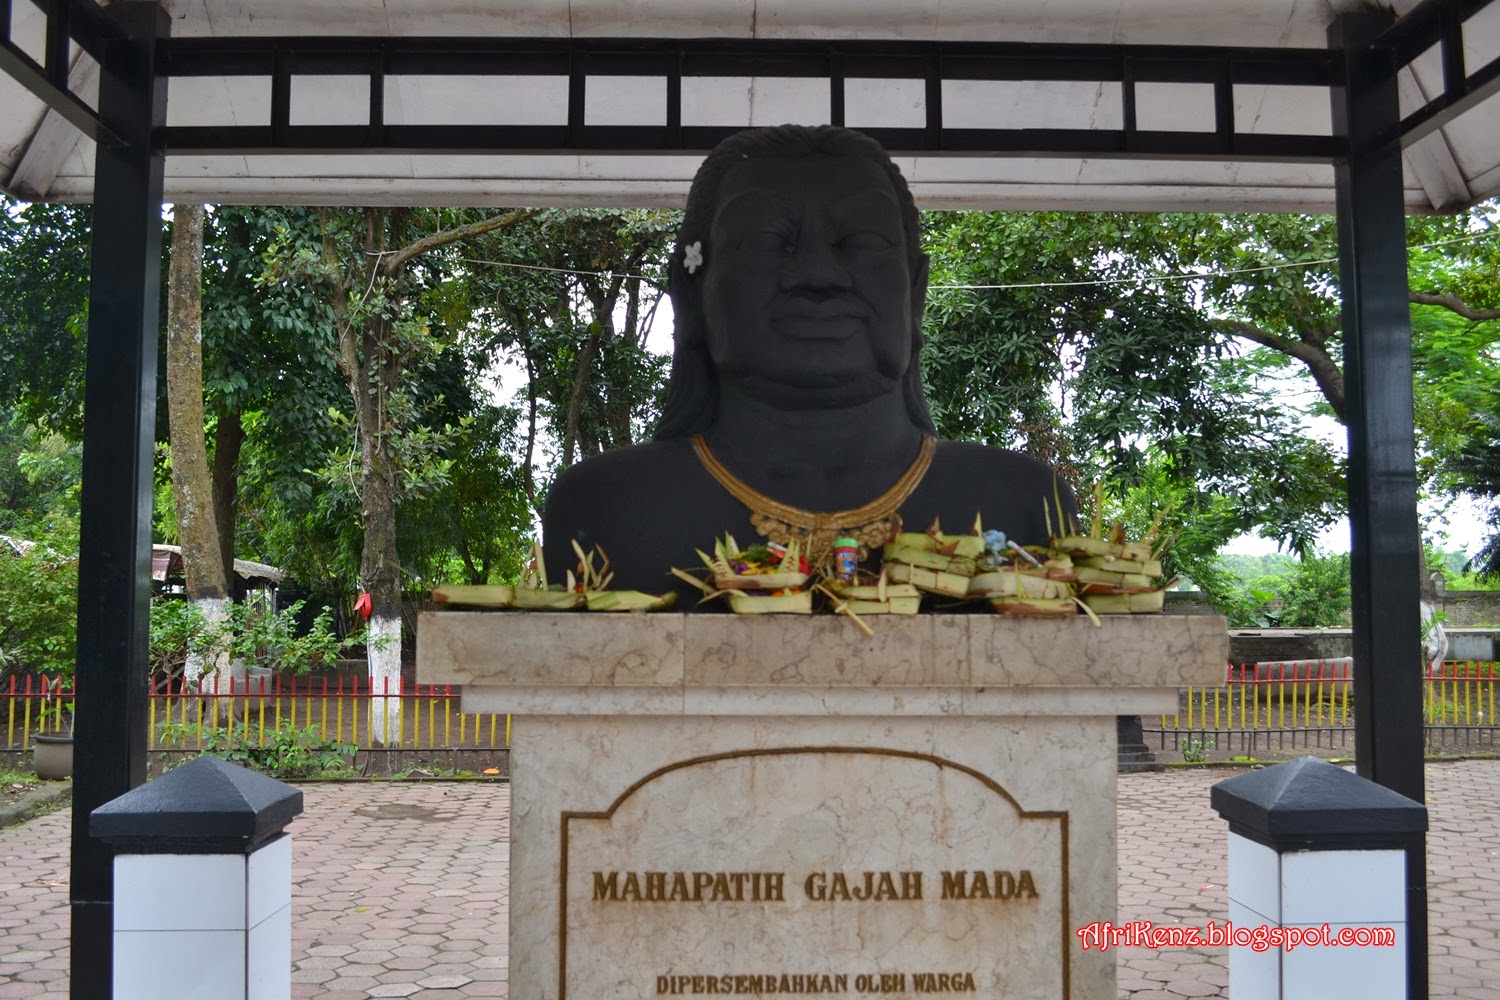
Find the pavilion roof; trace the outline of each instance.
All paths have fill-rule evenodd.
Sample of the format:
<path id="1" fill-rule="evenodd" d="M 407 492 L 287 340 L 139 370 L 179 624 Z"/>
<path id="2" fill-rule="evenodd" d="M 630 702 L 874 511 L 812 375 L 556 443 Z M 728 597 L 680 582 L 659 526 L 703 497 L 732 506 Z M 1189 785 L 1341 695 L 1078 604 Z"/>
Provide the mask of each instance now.
<path id="1" fill-rule="evenodd" d="M 989 42 L 1076 46 L 1181 46 L 1268 50 L 1305 56 L 1327 48 L 1326 28 L 1338 13 L 1361 6 L 1348 0 L 696 0 L 534 0 L 500 3 L 447 0 L 166 0 L 173 40 L 246 40 L 252 46 L 273 39 L 524 39 L 533 44 L 627 39 L 724 39 L 967 44 Z M 679 206 L 702 150 L 612 152 L 578 143 L 573 149 L 338 152 L 303 150 L 168 149 L 166 198 L 233 203 Z M 1016 150 L 1005 155 L 902 151 L 888 141 L 923 207 L 1331 211 L 1334 169 L 1325 161 L 1225 154 L 1201 158 L 1144 158 Z M 380 84 L 387 125 L 544 126 L 568 120 L 568 76 L 539 71 L 518 75 L 387 73 Z M 943 79 L 940 89 L 944 128 L 1111 130 L 1122 128 L 1122 91 L 1119 82 L 1033 79 Z M 0 77 L 0 187 L 24 199 L 76 201 L 92 197 L 93 143 L 9 77 Z M 1411 212 L 1451 209 L 1500 193 L 1500 98 L 1492 96 L 1405 149 L 1405 202 Z M 725 127 L 829 120 L 830 79 L 816 76 L 746 77 L 730 68 L 720 77 L 698 71 L 681 86 L 681 124 Z M 199 49 L 198 74 L 170 79 L 167 125 L 171 128 L 269 126 L 273 99 L 270 75 L 218 75 L 201 64 L 218 50 Z M 1327 88 L 1237 82 L 1231 87 L 1235 126 L 1244 135 L 1328 136 L 1331 129 Z M 860 78 L 853 73 L 843 80 L 845 123 L 855 128 L 919 129 L 927 120 L 925 80 Z M 584 115 L 591 126 L 660 126 L 667 112 L 663 77 L 616 74 L 590 78 Z M 362 125 L 370 105 L 370 82 L 364 75 L 291 76 L 291 122 L 295 125 Z M 1136 85 L 1133 110 L 1142 130 L 1213 131 L 1214 87 L 1155 82 Z M 1463 45 L 1471 69 L 1500 55 L 1499 2 L 1479 10 L 1463 27 Z M 1442 63 L 1435 48 L 1400 72 L 1404 112 L 1442 92 Z M 40 59 L 46 21 L 34 2 L 15 0 L 11 38 Z M 70 79 L 86 101 L 98 88 L 97 65 L 75 45 Z M 1394 0 L 1398 14 L 1412 9 L 1417 0 Z"/>

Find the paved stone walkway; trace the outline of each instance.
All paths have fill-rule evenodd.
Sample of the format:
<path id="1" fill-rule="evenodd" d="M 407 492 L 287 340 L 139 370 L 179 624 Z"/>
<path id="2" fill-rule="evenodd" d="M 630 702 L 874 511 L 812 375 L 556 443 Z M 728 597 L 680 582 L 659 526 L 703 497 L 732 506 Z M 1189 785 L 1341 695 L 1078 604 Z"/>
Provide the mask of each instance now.
<path id="1" fill-rule="evenodd" d="M 504 784 L 305 784 L 306 812 L 295 825 L 293 997 L 315 1000 L 398 997 L 439 1000 L 507 996 L 508 959 L 505 942 L 509 789 Z M 1429 766 L 1430 844 L 1431 995 L 1493 1000 L 1500 997 L 1500 761 L 1472 761 Z M 1229 772 L 1195 771 L 1120 777 L 1120 919 L 1195 926 L 1226 919 L 1224 827 L 1208 805 L 1208 787 Z M 68 814 L 61 811 L 0 832 L 0 999 L 66 992 Z M 1118 951 L 1120 997 L 1148 1000 L 1227 996 L 1227 960 L 1221 950 Z"/>

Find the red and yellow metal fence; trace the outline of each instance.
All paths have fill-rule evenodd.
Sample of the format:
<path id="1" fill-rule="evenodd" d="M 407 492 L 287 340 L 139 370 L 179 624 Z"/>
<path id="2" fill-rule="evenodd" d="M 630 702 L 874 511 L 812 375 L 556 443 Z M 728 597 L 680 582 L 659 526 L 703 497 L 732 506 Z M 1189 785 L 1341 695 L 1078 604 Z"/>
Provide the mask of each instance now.
<path id="1" fill-rule="evenodd" d="M 461 711 L 460 692 L 449 685 L 408 685 L 392 680 L 372 685 L 369 680 L 320 677 L 284 678 L 230 678 L 221 685 L 216 677 L 206 678 L 205 690 L 188 692 L 152 692 L 149 698 L 149 750 L 199 750 L 218 732 L 232 725 L 244 739 L 264 745 L 284 726 L 311 731 L 320 739 L 350 743 L 361 749 L 443 750 L 509 748 L 512 717 L 500 714 L 466 714 Z M 40 677 L 12 678 L 1 688 L 5 740 L 0 749 L 27 749 L 36 734 L 67 731 L 75 682 Z"/>
<path id="2" fill-rule="evenodd" d="M 1349 659 L 1228 665 L 1224 685 L 1183 688 L 1177 713 L 1144 720 L 1147 737 L 1156 736 L 1161 749 L 1185 750 L 1190 754 L 1208 749 L 1245 751 L 1317 747 L 1352 750 L 1354 734 L 1353 666 Z M 1428 743 L 1436 747 L 1493 750 L 1496 739 L 1495 711 L 1500 674 L 1495 662 L 1446 662 L 1423 675 L 1423 717 Z"/>
<path id="3" fill-rule="evenodd" d="M 284 725 L 362 749 L 442 750 L 496 750 L 510 747 L 511 716 L 462 713 L 459 691 L 447 685 L 419 685 L 328 677 L 228 679 L 222 686 L 211 676 L 201 692 L 152 692 L 149 699 L 149 750 L 200 750 L 226 727 L 233 726 L 241 738 L 264 746 Z M 1348 659 L 1228 665 L 1224 685 L 1181 689 L 1177 713 L 1144 720 L 1146 737 L 1156 737 L 1161 750 L 1278 750 L 1317 747 L 1352 751 L 1354 732 L 1353 666 Z M 1487 750 L 1496 748 L 1496 702 L 1500 695 L 1500 667 L 1490 662 L 1449 662 L 1423 676 L 1423 712 L 1427 741 L 1435 747 Z M 11 676 L 0 690 L 5 740 L 0 749 L 26 750 L 36 734 L 67 731 L 74 692 L 72 680 Z"/>

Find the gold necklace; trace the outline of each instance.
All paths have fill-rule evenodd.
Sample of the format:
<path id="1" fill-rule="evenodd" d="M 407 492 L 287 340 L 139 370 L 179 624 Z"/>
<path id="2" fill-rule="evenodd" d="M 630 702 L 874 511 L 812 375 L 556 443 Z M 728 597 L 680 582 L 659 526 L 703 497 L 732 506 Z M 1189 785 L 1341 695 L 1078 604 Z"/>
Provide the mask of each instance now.
<path id="1" fill-rule="evenodd" d="M 871 551 L 891 541 L 903 526 L 898 509 L 915 490 L 928 470 L 935 450 L 935 437 L 924 435 L 917 457 L 899 479 L 881 496 L 859 508 L 829 513 L 812 512 L 781 503 L 754 490 L 725 468 L 713 454 L 702 433 L 692 437 L 695 453 L 706 470 L 727 492 L 751 511 L 750 522 L 760 536 L 778 544 L 787 545 L 796 539 L 811 565 L 818 568 L 831 556 L 836 539 L 845 535 L 859 542 L 861 562 Z"/>

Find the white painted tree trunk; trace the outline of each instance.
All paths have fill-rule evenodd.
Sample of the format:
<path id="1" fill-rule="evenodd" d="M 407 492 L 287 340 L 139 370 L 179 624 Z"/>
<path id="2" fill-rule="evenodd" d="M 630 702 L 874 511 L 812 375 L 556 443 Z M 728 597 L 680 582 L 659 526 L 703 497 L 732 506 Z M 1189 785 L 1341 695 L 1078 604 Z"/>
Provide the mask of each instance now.
<path id="1" fill-rule="evenodd" d="M 191 683 L 195 682 L 200 692 L 228 691 L 231 659 L 227 651 L 220 651 L 210 659 L 195 652 L 190 652 L 184 670 L 184 678 Z M 228 616 L 229 599 L 221 597 L 199 597 L 192 601 L 211 626 L 219 626 Z"/>
<path id="2" fill-rule="evenodd" d="M 1446 656 L 1448 648 L 1448 640 L 1441 620 L 1436 619 L 1436 606 L 1427 600 L 1421 600 L 1420 605 L 1421 624 L 1424 636 L 1422 654 L 1429 673 L 1434 672 L 1440 667 Z"/>
<path id="3" fill-rule="evenodd" d="M 401 687 L 401 621 L 399 617 L 375 616 L 369 623 L 368 666 L 372 697 L 370 701 L 369 732 L 373 741 L 385 746 L 396 746 L 400 744 L 402 722 Z"/>

